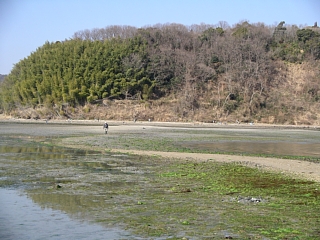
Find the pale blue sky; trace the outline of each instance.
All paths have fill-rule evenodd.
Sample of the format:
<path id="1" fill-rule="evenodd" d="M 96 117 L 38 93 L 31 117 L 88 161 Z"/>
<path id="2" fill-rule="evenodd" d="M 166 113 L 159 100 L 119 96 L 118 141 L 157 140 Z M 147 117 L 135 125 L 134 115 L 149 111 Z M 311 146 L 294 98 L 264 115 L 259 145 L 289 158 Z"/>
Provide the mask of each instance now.
<path id="1" fill-rule="evenodd" d="M 311 26 L 317 21 L 320 26 L 320 0 L 89 0 L 0 0 L 0 74 L 9 74 L 14 64 L 26 57 L 47 41 L 51 42 L 68 39 L 77 31 L 96 28 L 103 28 L 110 25 L 128 25 L 138 27 L 160 23 L 177 23 L 188 25 L 204 23 L 209 24 L 216 24 L 220 21 L 225 21 L 231 26 L 243 20 L 253 23 L 262 22 L 268 25 L 274 25 L 284 20 L 286 24 L 307 25 Z"/>

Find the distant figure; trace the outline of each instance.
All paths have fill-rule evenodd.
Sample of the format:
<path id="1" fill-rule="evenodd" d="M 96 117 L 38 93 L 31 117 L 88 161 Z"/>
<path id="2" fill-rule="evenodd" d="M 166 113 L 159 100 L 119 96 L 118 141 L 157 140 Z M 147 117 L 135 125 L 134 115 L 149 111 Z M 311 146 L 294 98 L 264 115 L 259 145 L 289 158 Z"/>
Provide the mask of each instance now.
<path id="1" fill-rule="evenodd" d="M 108 131 L 108 124 L 106 121 L 103 126 L 103 128 L 105 132 L 106 135 Z"/>

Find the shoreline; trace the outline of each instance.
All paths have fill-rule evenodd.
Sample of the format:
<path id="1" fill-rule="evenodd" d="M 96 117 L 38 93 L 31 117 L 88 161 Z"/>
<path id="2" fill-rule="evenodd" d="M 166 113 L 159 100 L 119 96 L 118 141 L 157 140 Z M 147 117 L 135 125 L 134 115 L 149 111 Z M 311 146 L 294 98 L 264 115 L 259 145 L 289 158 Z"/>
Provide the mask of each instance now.
<path id="1" fill-rule="evenodd" d="M 59 120 L 33 119 L 29 119 L 13 118 L 0 116 L 0 123 L 5 123 L 40 124 L 56 124 L 65 125 L 63 124 L 85 125 L 102 126 L 105 121 L 107 121 L 110 126 L 119 126 L 123 125 L 130 126 L 146 126 L 169 127 L 175 127 L 198 128 L 248 128 L 253 129 L 257 128 L 262 129 L 295 129 L 316 130 L 320 131 L 320 125 L 289 125 L 275 124 L 255 123 L 251 124 L 247 123 L 218 123 L 196 122 L 167 122 L 145 121 L 135 121 L 137 122 L 129 121 L 108 120 L 87 120 L 73 119 Z"/>
<path id="2" fill-rule="evenodd" d="M 129 150 L 116 147 L 108 147 L 103 150 L 113 152 L 123 152 L 140 155 L 157 155 L 163 157 L 171 157 L 177 159 L 191 159 L 194 161 L 208 161 L 212 160 L 226 162 L 239 162 L 248 166 L 256 166 L 268 169 L 272 169 L 280 172 L 297 174 L 307 179 L 314 180 L 320 182 L 320 164 L 318 163 L 300 160 L 264 157 L 245 156 L 237 155 L 214 154 L 198 153 L 176 152 L 153 151 L 133 149 Z M 97 136 L 102 134 L 102 126 L 105 121 L 91 120 L 57 120 L 49 121 L 47 125 L 45 120 L 6 119 L 6 120 L 0 119 L 0 124 L 3 123 L 2 126 L 5 132 L 16 124 L 15 133 L 33 136 L 44 136 L 59 137 L 63 135 L 71 135 L 86 136 L 86 134 L 93 134 Z M 210 123 L 189 123 L 167 122 L 132 122 L 108 121 L 110 128 L 111 134 L 121 135 L 130 132 L 130 134 L 139 133 L 143 131 L 160 128 L 168 130 L 169 133 L 171 129 L 179 129 L 183 130 L 192 129 L 202 130 L 209 129 L 213 130 L 218 129 L 229 131 L 231 132 L 238 129 L 258 131 L 260 130 L 273 131 L 286 130 L 311 131 L 318 136 L 319 128 L 308 128 L 304 126 L 262 125 L 258 124 L 254 125 L 238 124 L 221 125 Z M 68 146 L 64 142 L 64 146 L 76 148 L 87 147 L 77 143 L 72 146 Z M 38 128 L 41 125 L 46 128 Z M 30 125 L 30 128 L 23 125 Z M 11 125 L 13 126 L 5 126 L 6 124 Z M 83 126 L 92 126 L 87 128 Z M 92 150 L 96 150 L 94 146 Z"/>

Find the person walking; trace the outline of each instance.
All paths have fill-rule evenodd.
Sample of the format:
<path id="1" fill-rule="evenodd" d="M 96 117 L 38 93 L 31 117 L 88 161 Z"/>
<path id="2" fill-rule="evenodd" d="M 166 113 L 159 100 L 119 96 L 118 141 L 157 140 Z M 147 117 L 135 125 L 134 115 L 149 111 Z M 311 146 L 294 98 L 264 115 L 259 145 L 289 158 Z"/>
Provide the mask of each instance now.
<path id="1" fill-rule="evenodd" d="M 108 131 L 108 124 L 106 121 L 103 126 L 103 128 L 105 132 L 106 135 Z"/>

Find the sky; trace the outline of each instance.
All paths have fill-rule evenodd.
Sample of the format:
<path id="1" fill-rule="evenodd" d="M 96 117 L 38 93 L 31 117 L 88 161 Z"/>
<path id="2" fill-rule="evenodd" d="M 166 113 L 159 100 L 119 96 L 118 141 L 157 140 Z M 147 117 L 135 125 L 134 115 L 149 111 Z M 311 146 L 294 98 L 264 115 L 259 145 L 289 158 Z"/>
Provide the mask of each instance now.
<path id="1" fill-rule="evenodd" d="M 188 26 L 202 23 L 215 25 L 224 20 L 231 26 L 242 21 L 253 23 L 261 22 L 267 25 L 273 26 L 284 20 L 288 25 L 306 26 L 313 26 L 316 21 L 320 27 L 320 0 L 89 0 L 0 0 L 0 74 L 9 74 L 15 64 L 28 56 L 47 41 L 52 42 L 70 39 L 75 32 L 87 29 L 102 28 L 112 25 L 128 25 L 136 27 L 142 27 L 155 24 L 178 23 Z"/>

